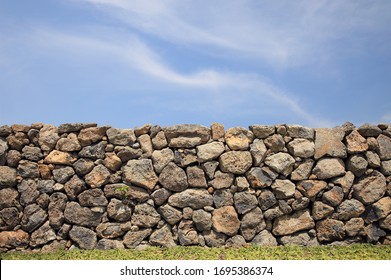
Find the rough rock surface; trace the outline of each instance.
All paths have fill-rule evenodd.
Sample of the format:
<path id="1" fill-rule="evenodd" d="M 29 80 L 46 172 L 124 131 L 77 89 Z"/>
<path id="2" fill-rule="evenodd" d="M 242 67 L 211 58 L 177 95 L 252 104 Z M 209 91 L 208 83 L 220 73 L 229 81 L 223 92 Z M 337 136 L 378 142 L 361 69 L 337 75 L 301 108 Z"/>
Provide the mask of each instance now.
<path id="1" fill-rule="evenodd" d="M 215 123 L 208 127 L 197 125 L 181 125 L 166 127 L 148 124 L 132 129 L 118 129 L 107 126 L 99 127 L 94 123 L 71 123 L 55 126 L 37 123 L 30 125 L 17 124 L 0 126 L 0 251 L 51 251 L 59 249 L 110 249 L 135 248 L 139 250 L 151 246 L 171 247 L 192 245 L 213 247 L 272 246 L 290 246 L 346 245 L 356 243 L 391 244 L 391 124 L 364 124 L 357 129 L 351 122 L 332 129 L 315 129 L 297 125 L 253 125 L 248 128 L 238 127 L 225 129 L 222 124 Z"/>
<path id="2" fill-rule="evenodd" d="M 223 233 L 229 236 L 234 236 L 238 231 L 240 227 L 240 221 L 236 212 L 233 206 L 224 206 L 213 211 L 212 221 L 213 223 L 213 228 L 218 232 Z"/>

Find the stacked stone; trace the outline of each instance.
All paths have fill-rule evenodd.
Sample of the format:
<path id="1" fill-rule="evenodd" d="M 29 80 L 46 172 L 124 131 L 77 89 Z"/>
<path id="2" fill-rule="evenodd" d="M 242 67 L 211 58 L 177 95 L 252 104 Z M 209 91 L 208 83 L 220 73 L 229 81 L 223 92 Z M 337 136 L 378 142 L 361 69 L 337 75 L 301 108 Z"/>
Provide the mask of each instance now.
<path id="1" fill-rule="evenodd" d="M 56 126 L 43 124 L 0 126 L 0 250 L 54 250 L 58 248 L 105 249 L 157 246 L 170 247 L 177 245 L 224 246 L 244 246 L 250 244 L 261 246 L 290 245 L 350 244 L 355 243 L 391 244 L 391 126 L 385 124 L 375 125 L 365 124 L 357 129 L 350 123 L 331 129 L 315 129 L 294 125 L 235 127 L 225 131 L 221 124 L 213 123 L 210 128 L 198 125 L 180 125 L 165 127 L 146 125 L 133 129 L 119 129 L 93 124 L 75 123 Z"/>

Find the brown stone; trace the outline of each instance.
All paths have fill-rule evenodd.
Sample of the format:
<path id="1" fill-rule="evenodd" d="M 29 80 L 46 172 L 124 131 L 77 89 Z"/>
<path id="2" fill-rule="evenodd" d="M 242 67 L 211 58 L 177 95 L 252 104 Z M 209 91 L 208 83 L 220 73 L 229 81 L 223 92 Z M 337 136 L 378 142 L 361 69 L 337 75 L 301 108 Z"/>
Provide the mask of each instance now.
<path id="1" fill-rule="evenodd" d="M 228 188 L 233 184 L 234 179 L 234 175 L 230 173 L 226 173 L 219 171 L 218 170 L 215 174 L 214 179 L 208 184 L 211 186 L 215 189 L 219 189 Z"/>
<path id="2" fill-rule="evenodd" d="M 313 170 L 313 175 L 314 173 L 317 177 L 317 178 L 322 180 L 325 179 L 329 179 L 335 177 L 340 176 L 345 174 L 345 167 L 344 163 L 341 159 L 333 158 L 321 158 L 317 163 Z"/>
<path id="3" fill-rule="evenodd" d="M 29 241 L 29 234 L 22 230 L 19 230 L 15 231 L 4 231 L 0 232 L 0 248 L 11 248 L 24 247 L 28 245 Z"/>
<path id="4" fill-rule="evenodd" d="M 0 186 L 5 187 L 3 186 L 8 186 L 12 187 L 16 185 L 17 183 L 17 174 L 16 169 L 5 166 L 0 166 Z"/>
<path id="5" fill-rule="evenodd" d="M 313 205 L 312 211 L 312 215 L 315 220 L 320 220 L 326 218 L 326 217 L 331 215 L 334 211 L 334 208 L 324 203 L 319 201 L 315 201 Z"/>
<path id="6" fill-rule="evenodd" d="M 155 173 L 153 169 L 152 162 L 150 159 L 143 159 L 139 160 L 130 160 L 123 168 L 123 178 L 124 182 L 130 183 L 144 188 L 148 190 L 152 190 L 155 186 L 158 181 L 158 178 Z"/>
<path id="7" fill-rule="evenodd" d="M 105 156 L 105 158 L 103 162 L 104 166 L 108 168 L 109 169 L 114 172 L 120 169 L 122 164 L 122 162 L 120 158 L 114 153 L 106 153 Z"/>
<path id="8" fill-rule="evenodd" d="M 366 152 L 364 151 L 368 150 L 368 145 L 366 139 L 360 135 L 360 134 L 357 130 L 353 130 L 346 138 L 347 146 L 347 151 L 352 154 L 357 153 Z"/>
<path id="9" fill-rule="evenodd" d="M 318 193 L 327 188 L 327 184 L 325 181 L 311 180 L 306 180 L 302 181 L 298 184 L 297 189 L 305 196 L 312 200 L 316 200 L 315 199 L 318 194 Z"/>
<path id="10" fill-rule="evenodd" d="M 211 126 L 211 135 L 213 140 L 217 140 L 224 137 L 225 132 L 224 129 L 224 125 L 219 123 L 212 123 Z"/>
<path id="11" fill-rule="evenodd" d="M 50 152 L 48 156 L 45 157 L 44 162 L 44 163 L 49 164 L 67 165 L 71 165 L 77 160 L 71 156 L 72 155 L 66 152 L 62 152 L 57 150 L 54 150 Z"/>
<path id="12" fill-rule="evenodd" d="M 187 175 L 188 183 L 190 187 L 194 187 L 207 188 L 207 184 L 205 176 L 205 174 L 202 168 L 198 166 L 189 166 L 186 171 Z"/>
<path id="13" fill-rule="evenodd" d="M 229 236 L 234 236 L 238 231 L 240 227 L 240 222 L 238 218 L 238 216 L 233 206 L 224 206 L 213 211 L 212 221 L 213 223 L 213 228 L 218 232 L 223 233 Z"/>
<path id="14" fill-rule="evenodd" d="M 92 188 L 97 188 L 101 187 L 109 182 L 110 176 L 111 174 L 107 168 L 103 165 L 98 165 L 94 167 L 92 171 L 85 176 L 85 182 Z"/>
<path id="15" fill-rule="evenodd" d="M 174 163 L 170 162 L 170 164 L 169 162 L 165 168 L 164 168 L 159 176 L 159 181 L 162 186 L 167 189 L 171 191 L 178 192 L 185 190 L 188 186 L 188 183 L 186 174 L 183 169 L 179 167 Z"/>
<path id="16" fill-rule="evenodd" d="M 108 127 L 90 127 L 81 130 L 78 136 L 78 139 L 80 143 L 83 147 L 86 146 L 90 145 L 98 141 L 102 140 L 103 136 L 105 136 L 107 131 Z"/>
<path id="17" fill-rule="evenodd" d="M 213 160 L 219 157 L 225 150 L 224 144 L 220 142 L 212 142 L 203 145 L 197 146 L 197 155 L 198 161 L 202 163 L 205 162 Z"/>
<path id="18" fill-rule="evenodd" d="M 320 242 L 329 242 L 338 240 L 342 240 L 345 236 L 345 226 L 343 222 L 337 220 L 331 219 L 325 219 L 327 220 L 318 221 L 316 225 L 317 237 Z"/>
<path id="19" fill-rule="evenodd" d="M 235 151 L 238 150 L 247 150 L 254 137 L 252 132 L 244 128 L 240 127 L 235 127 L 228 129 L 225 134 L 225 140 L 230 149 Z"/>
<path id="20" fill-rule="evenodd" d="M 246 151 L 230 151 L 225 153 L 220 156 L 220 167 L 223 172 L 231 173 L 236 174 L 244 174 L 252 165 L 252 157 L 250 152 Z"/>
<path id="21" fill-rule="evenodd" d="M 325 128 L 316 128 L 315 145 L 315 152 L 314 156 L 316 160 L 324 156 L 344 158 L 347 156 L 346 149 L 345 145 L 342 143 L 343 137 L 344 139 L 345 134 L 342 128 L 335 128 L 331 129 Z"/>
<path id="22" fill-rule="evenodd" d="M 276 218 L 273 225 L 273 234 L 278 236 L 283 235 L 288 235 L 300 231 L 314 228 L 315 224 L 311 216 L 310 215 L 309 210 L 301 210 L 297 211 L 290 215 L 286 215 Z"/>
<path id="23" fill-rule="evenodd" d="M 379 149 L 378 153 L 381 160 L 390 160 L 391 158 L 391 138 L 382 134 L 377 137 L 377 141 L 379 145 Z"/>
<path id="24" fill-rule="evenodd" d="M 374 202 L 380 199 L 385 194 L 386 190 L 386 181 L 385 177 L 381 173 L 377 171 L 373 171 L 372 173 L 366 176 L 361 177 L 357 183 L 353 185 L 353 197 L 354 197 L 366 205 Z"/>

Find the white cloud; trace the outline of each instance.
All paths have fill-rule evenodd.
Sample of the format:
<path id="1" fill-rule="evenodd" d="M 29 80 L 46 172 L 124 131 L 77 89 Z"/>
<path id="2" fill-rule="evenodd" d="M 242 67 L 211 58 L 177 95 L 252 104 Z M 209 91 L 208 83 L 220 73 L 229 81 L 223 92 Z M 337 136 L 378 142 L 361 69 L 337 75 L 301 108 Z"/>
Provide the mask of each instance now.
<path id="1" fill-rule="evenodd" d="M 228 56 L 233 52 L 242 56 L 266 62 L 275 67 L 294 67 L 299 65 L 315 63 L 341 52 L 345 55 L 351 51 L 358 49 L 365 52 L 366 46 L 361 41 L 353 40 L 350 36 L 355 33 L 363 33 L 359 37 L 376 35 L 376 32 L 388 32 L 387 26 L 391 19 L 391 2 L 387 1 L 327 1 L 323 0 L 315 1 L 302 0 L 298 1 L 275 1 L 267 3 L 247 0 L 243 1 L 191 1 L 173 0 L 169 1 L 117 0 L 82 0 L 96 5 L 111 13 L 120 20 L 142 32 L 179 44 L 185 44 L 191 47 L 195 44 L 218 48 L 220 54 L 225 52 Z M 388 38 L 380 35 L 379 44 L 389 42 Z M 336 40 L 341 43 L 335 45 Z"/>
<path id="2" fill-rule="evenodd" d="M 204 69 L 188 74 L 183 74 L 171 68 L 163 59 L 141 40 L 134 36 L 129 36 L 125 41 L 108 39 L 75 34 L 68 34 L 46 29 L 38 31 L 28 40 L 39 45 L 39 49 L 45 48 L 61 50 L 61 53 L 67 52 L 76 53 L 81 57 L 92 56 L 102 57 L 107 55 L 111 60 L 115 60 L 121 63 L 125 63 L 128 67 L 164 82 L 177 86 L 181 86 L 189 88 L 198 88 L 210 91 L 212 95 L 215 90 L 222 90 L 244 92 L 251 92 L 252 95 L 262 96 L 266 99 L 271 100 L 279 107 L 285 108 L 310 124 L 322 126 L 331 126 L 328 122 L 315 117 L 306 111 L 292 95 L 279 88 L 259 75 L 253 74 L 221 71 L 208 69 Z M 224 98 L 221 99 L 224 103 Z"/>

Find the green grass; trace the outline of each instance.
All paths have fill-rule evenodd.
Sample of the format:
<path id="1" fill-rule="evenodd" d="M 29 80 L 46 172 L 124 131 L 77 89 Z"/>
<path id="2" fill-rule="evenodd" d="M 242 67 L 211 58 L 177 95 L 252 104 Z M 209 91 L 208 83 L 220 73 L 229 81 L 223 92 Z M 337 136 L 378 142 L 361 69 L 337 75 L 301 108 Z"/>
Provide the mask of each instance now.
<path id="1" fill-rule="evenodd" d="M 185 247 L 179 246 L 169 249 L 154 247 L 150 247 L 144 250 L 136 250 L 132 249 L 122 250 L 76 250 L 68 251 L 62 250 L 51 253 L 26 253 L 18 252 L 0 253 L 0 259 L 5 260 L 132 260 L 231 260 L 254 260 L 258 259 L 277 260 L 391 260 L 391 246 L 377 246 L 365 244 L 360 245 L 342 246 L 297 247 L 299 246 L 285 247 L 258 247 L 236 248 L 214 248 L 192 247 Z"/>

